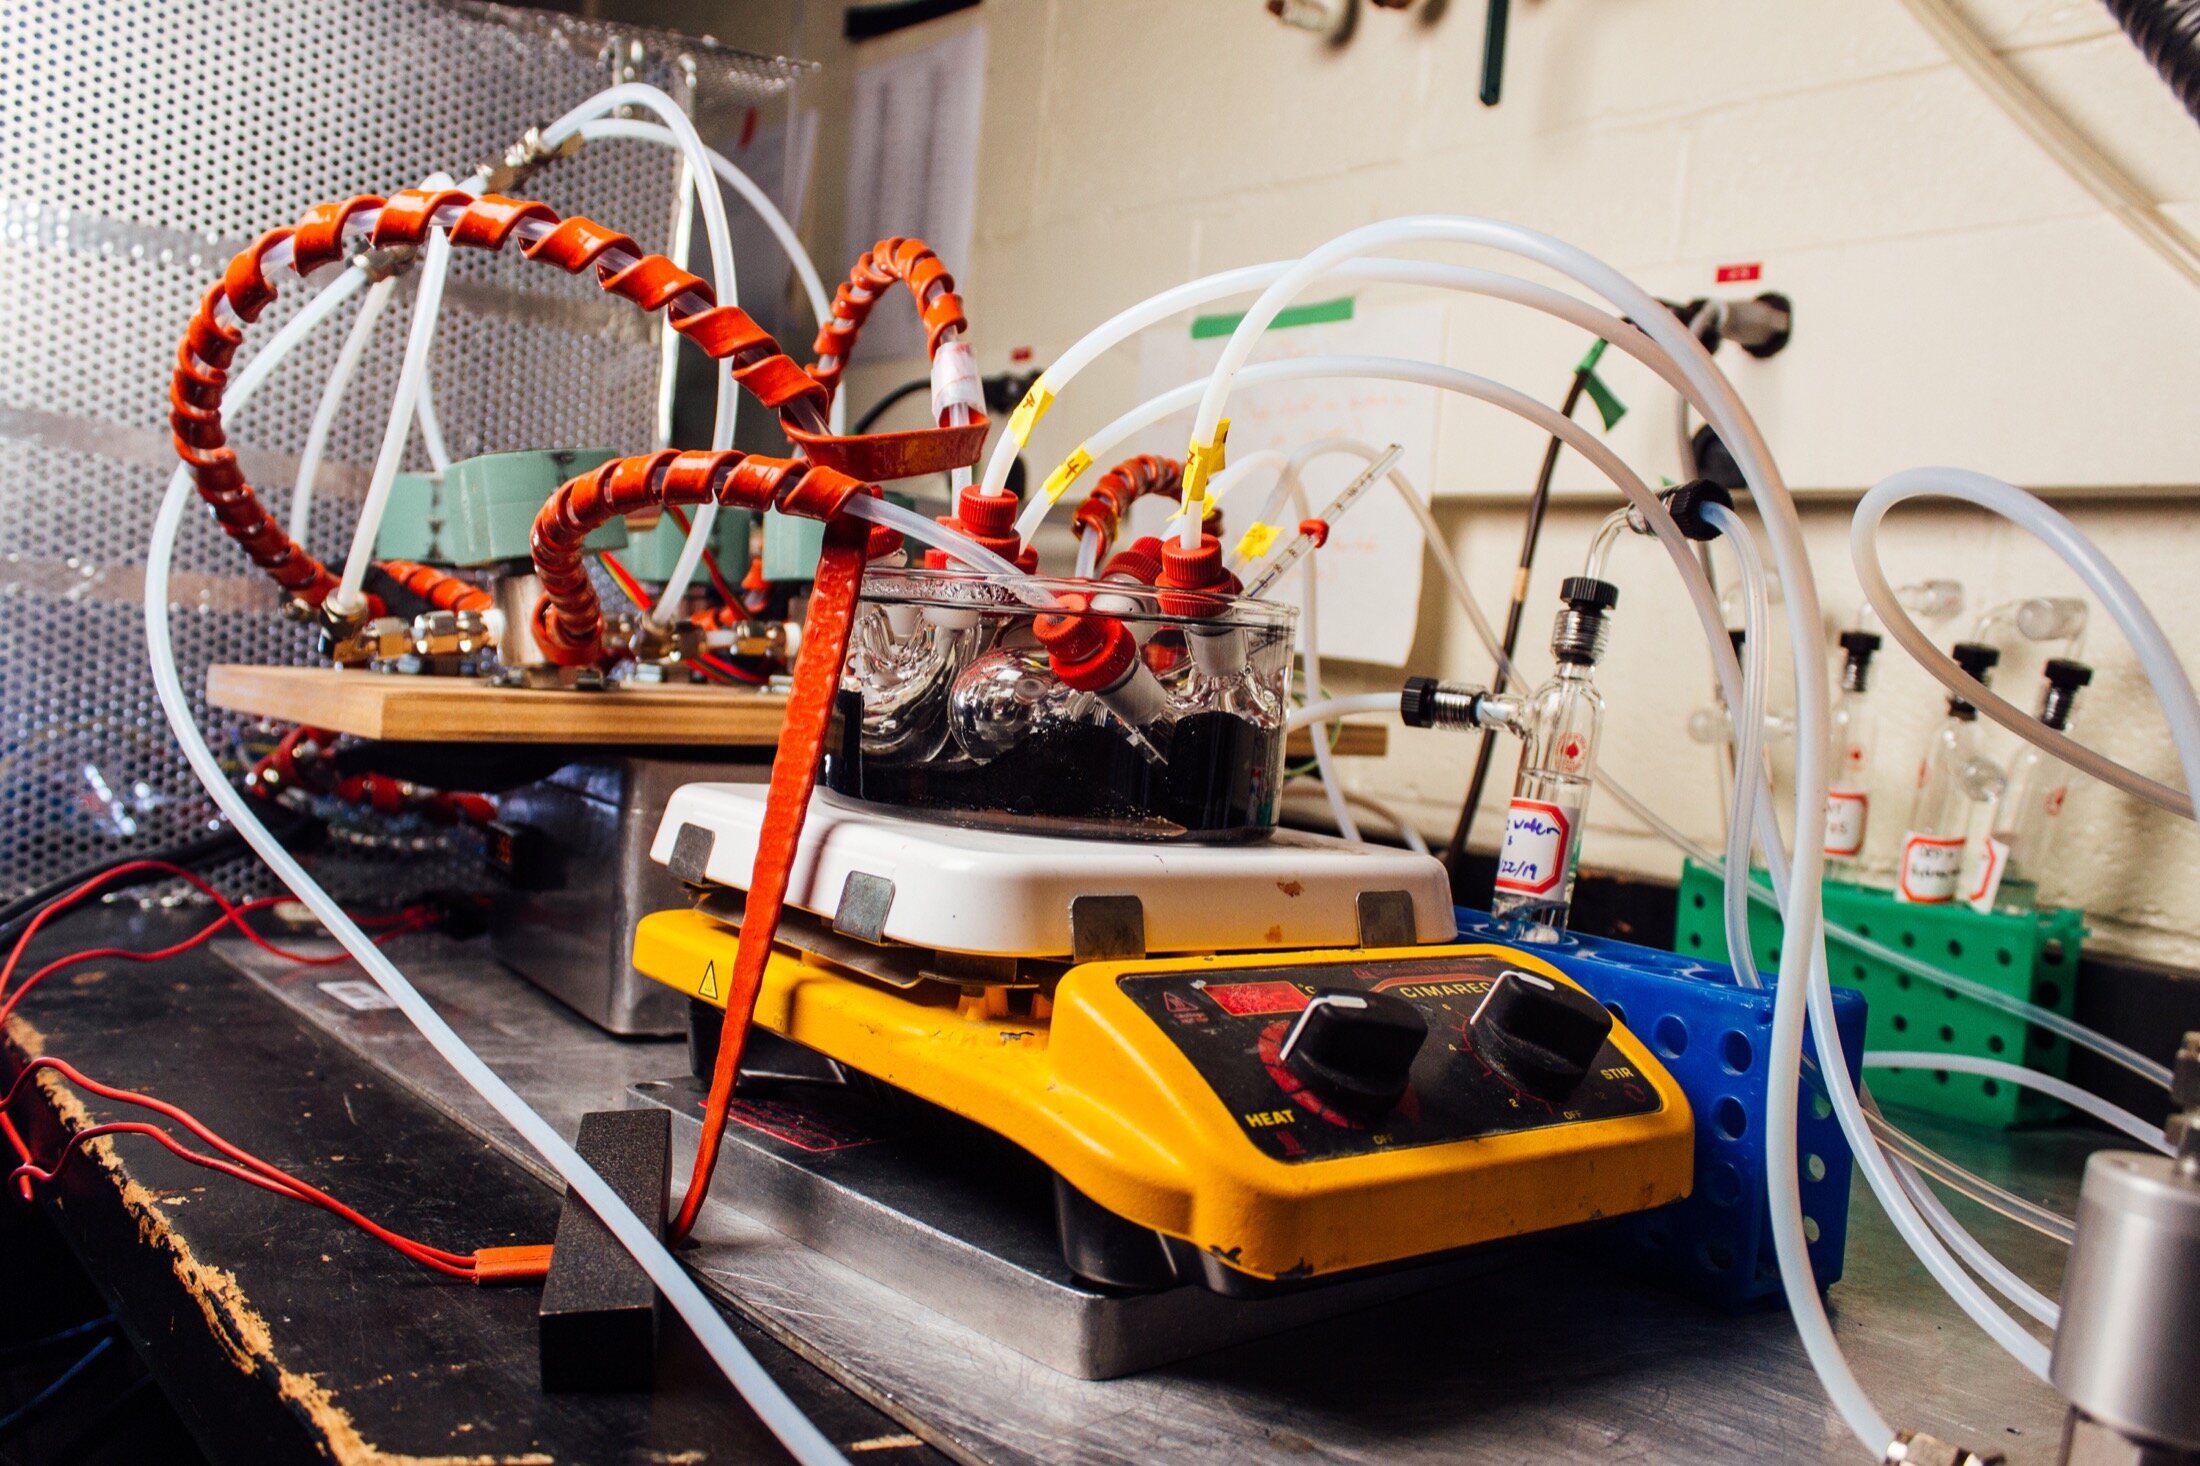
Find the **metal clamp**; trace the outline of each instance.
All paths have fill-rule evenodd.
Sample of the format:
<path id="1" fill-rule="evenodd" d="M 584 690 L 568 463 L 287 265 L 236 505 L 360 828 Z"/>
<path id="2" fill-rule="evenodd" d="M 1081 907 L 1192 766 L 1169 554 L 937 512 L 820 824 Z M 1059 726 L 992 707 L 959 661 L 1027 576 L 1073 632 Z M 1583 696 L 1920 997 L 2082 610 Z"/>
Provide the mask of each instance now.
<path id="1" fill-rule="evenodd" d="M 1148 955 L 1142 902 L 1136 895 L 1082 895 L 1072 898 L 1069 911 L 1072 957 L 1075 962 L 1138 960 Z"/>
<path id="2" fill-rule="evenodd" d="M 1361 891 L 1356 898 L 1359 944 L 1363 947 L 1416 946 L 1419 942 L 1416 906 L 1411 893 L 1404 890 Z"/>

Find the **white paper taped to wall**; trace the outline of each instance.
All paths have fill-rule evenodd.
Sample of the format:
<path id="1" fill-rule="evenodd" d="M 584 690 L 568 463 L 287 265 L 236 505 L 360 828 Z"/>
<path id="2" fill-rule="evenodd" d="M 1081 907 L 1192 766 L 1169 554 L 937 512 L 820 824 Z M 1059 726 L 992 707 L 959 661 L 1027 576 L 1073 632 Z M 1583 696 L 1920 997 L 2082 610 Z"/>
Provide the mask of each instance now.
<path id="1" fill-rule="evenodd" d="M 1414 642 L 1424 555 L 1417 521 L 1392 488 L 1380 487 L 1360 497 L 1315 556 L 1321 657 L 1403 667 Z M 1325 437 L 1353 438 L 1379 451 L 1394 442 L 1404 449 L 1398 466 L 1425 500 L 1433 491 L 1439 406 L 1435 389 L 1403 382 L 1346 379 L 1239 386 L 1230 396 L 1228 450 L 1233 463 L 1265 447 L 1288 453 Z M 1253 360 L 1336 354 L 1379 355 L 1443 361 L 1444 312 L 1422 304 L 1356 309 L 1350 300 L 1320 303 L 1279 317 L 1285 323 L 1271 328 Z M 1219 357 L 1228 328 L 1204 317 L 1189 330 L 1179 324 L 1147 331 L 1140 339 L 1139 392 L 1146 399 L 1209 373 Z M 1364 465 L 1356 456 L 1332 455 L 1311 463 L 1303 476 L 1311 512 L 1318 512 Z M 1244 532 L 1275 480 L 1261 473 L 1239 485 L 1224 503 L 1226 549 Z M 1135 450 L 1182 458 L 1191 421 L 1188 411 L 1143 434 Z M 1133 513 L 1135 532 L 1148 534 L 1165 511 L 1142 503 Z M 1294 572 L 1275 597 L 1300 603 L 1303 576 Z"/>
<path id="2" fill-rule="evenodd" d="M 977 165 L 984 86 L 985 31 L 977 26 L 916 52 L 859 69 L 854 78 L 851 149 L 847 177 L 845 261 L 850 264 L 879 239 L 894 236 L 922 238 L 956 274 L 968 267 L 974 236 Z M 900 299 L 879 307 L 863 330 L 861 352 L 868 361 L 925 355 L 924 333 L 910 302 Z"/>

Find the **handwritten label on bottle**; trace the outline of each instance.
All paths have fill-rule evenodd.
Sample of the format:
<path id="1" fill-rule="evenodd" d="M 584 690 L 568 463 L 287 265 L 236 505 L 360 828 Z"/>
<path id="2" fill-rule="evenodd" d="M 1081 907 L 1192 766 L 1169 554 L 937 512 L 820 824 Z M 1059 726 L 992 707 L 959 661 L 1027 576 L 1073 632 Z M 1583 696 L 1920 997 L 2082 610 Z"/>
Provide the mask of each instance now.
<path id="1" fill-rule="evenodd" d="M 1824 854 L 1830 857 L 1853 857 L 1861 851 L 1865 838 L 1869 799 L 1863 791 L 1833 789 L 1828 792 L 1826 808 L 1826 828 L 1823 848 Z"/>
<path id="2" fill-rule="evenodd" d="M 2006 871 L 2010 846 L 2005 841 L 1989 836 L 1983 841 L 1978 878 L 1974 888 L 1964 899 L 1975 910 L 1986 913 L 1992 910 L 2003 877 Z"/>
<path id="3" fill-rule="evenodd" d="M 1932 837 L 1913 833 L 1905 837 L 1897 872 L 1896 895 L 1898 899 L 1919 904 L 1946 904 L 1954 899 L 1963 858 L 1964 841 L 1959 838 Z"/>
<path id="4" fill-rule="evenodd" d="M 1579 810 L 1543 801 L 1515 798 L 1510 803 L 1495 883 L 1496 889 L 1540 897 L 1557 892 L 1564 878 L 1567 858 Z"/>

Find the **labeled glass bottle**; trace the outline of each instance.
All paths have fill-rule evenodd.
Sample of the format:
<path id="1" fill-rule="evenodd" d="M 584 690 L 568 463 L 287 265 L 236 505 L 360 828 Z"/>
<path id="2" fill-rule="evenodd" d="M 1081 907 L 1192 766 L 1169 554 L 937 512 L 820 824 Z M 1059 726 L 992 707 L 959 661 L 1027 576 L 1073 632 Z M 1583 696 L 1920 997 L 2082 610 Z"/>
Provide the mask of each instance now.
<path id="1" fill-rule="evenodd" d="M 1982 848 L 1976 880 L 1966 899 L 1975 909 L 2029 912 L 2036 906 L 2040 875 L 2048 858 L 2068 790 L 2068 765 L 2027 742 L 2014 762 Z M 2043 725 L 2067 732 L 2078 690 L 2091 682 L 2093 671 L 2086 663 L 2057 657 L 2044 664 L 2045 680 L 2038 715 Z"/>
<path id="2" fill-rule="evenodd" d="M 1979 753 L 1976 743 L 1977 709 L 1959 696 L 1949 696 L 1946 716 L 1931 734 L 1919 765 L 1917 787 L 1896 870 L 1895 896 L 1900 900 L 1922 904 L 1947 904 L 1957 898 L 1970 824 L 1977 804 L 1999 797 L 2005 781 L 1999 768 Z M 1965 641 L 1952 647 L 1953 659 L 1981 683 L 2000 658 L 1995 647 Z"/>
<path id="3" fill-rule="evenodd" d="M 1876 736 L 1876 707 L 1868 692 L 1869 662 L 1883 643 L 1879 634 L 1849 629 L 1837 638 L 1846 655 L 1840 693 L 1830 713 L 1829 773 L 1824 848 L 1827 877 L 1854 880 L 1867 834 Z"/>
<path id="4" fill-rule="evenodd" d="M 1571 577 L 1560 588 L 1565 607 L 1558 616 L 1551 644 L 1558 668 L 1551 679 L 1524 698 L 1485 697 L 1481 701 L 1482 722 L 1506 725 L 1522 738 L 1522 752 L 1506 820 L 1491 908 L 1500 925 L 1519 941 L 1554 942 L 1568 921 L 1604 706 L 1592 675 L 1608 634 L 1606 615 L 1617 604 L 1617 587 L 1589 577 Z"/>

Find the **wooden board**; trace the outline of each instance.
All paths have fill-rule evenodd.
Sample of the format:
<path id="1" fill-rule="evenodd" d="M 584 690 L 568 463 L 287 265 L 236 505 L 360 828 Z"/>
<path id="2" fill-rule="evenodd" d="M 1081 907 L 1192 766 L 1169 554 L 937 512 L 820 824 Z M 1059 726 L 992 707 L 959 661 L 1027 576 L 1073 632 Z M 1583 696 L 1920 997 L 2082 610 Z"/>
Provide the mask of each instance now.
<path id="1" fill-rule="evenodd" d="M 696 684 L 626 685 L 600 692 L 504 688 L 473 678 L 387 675 L 338 669 L 217 664 L 208 671 L 208 700 L 220 708 L 387 742 L 548 743 L 771 747 L 777 743 L 787 701 L 783 695 Z M 1387 725 L 1375 722 L 1342 723 L 1335 751 L 1343 756 L 1379 756 L 1387 750 Z M 1286 756 L 1303 760 L 1313 749 L 1302 730 L 1289 737 Z"/>
<path id="2" fill-rule="evenodd" d="M 787 701 L 783 695 L 704 685 L 626 685 L 600 692 L 506 688 L 475 678 L 388 675 L 338 669 L 218 664 L 208 669 L 208 698 L 213 706 L 373 739 L 406 742 L 558 743 L 708 746 L 775 746 Z"/>

